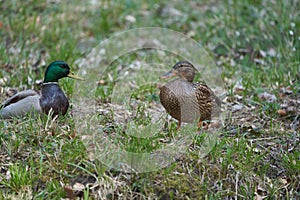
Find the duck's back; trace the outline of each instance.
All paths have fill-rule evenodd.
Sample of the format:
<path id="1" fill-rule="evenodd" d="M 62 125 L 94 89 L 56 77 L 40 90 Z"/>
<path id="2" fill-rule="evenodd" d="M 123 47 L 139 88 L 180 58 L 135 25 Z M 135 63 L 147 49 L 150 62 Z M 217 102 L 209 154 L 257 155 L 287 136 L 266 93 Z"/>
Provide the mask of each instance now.
<path id="1" fill-rule="evenodd" d="M 65 115 L 68 109 L 69 105 L 69 103 L 67 98 L 57 83 L 47 83 L 42 86 L 40 102 L 41 107 L 44 113 L 48 115 L 52 108 L 53 116 L 58 115 Z"/>

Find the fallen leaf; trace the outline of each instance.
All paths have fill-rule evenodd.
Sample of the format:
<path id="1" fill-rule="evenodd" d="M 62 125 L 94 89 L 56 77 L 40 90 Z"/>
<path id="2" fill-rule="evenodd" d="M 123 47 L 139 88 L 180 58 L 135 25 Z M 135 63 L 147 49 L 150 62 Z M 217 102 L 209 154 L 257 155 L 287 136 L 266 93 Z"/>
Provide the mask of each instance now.
<path id="1" fill-rule="evenodd" d="M 73 190 L 79 191 L 83 191 L 85 188 L 85 186 L 83 184 L 79 183 L 75 183 L 73 186 Z"/>
<path id="2" fill-rule="evenodd" d="M 269 56 L 274 57 L 276 56 L 276 51 L 272 48 L 270 49 L 269 49 L 267 53 L 268 53 Z"/>
<path id="3" fill-rule="evenodd" d="M 232 108 L 232 112 L 235 112 L 241 110 L 244 106 L 241 104 L 235 104 L 237 105 L 233 105 Z"/>
<path id="4" fill-rule="evenodd" d="M 269 103 L 274 103 L 277 99 L 275 95 L 265 92 L 258 94 L 258 96 L 260 99 Z"/>
<path id="5" fill-rule="evenodd" d="M 288 113 L 293 113 L 297 110 L 296 107 L 292 106 L 288 106 L 286 110 Z"/>
<path id="6" fill-rule="evenodd" d="M 285 110 L 281 109 L 280 108 L 277 112 L 278 114 L 282 116 L 286 116 L 287 114 L 287 112 Z"/>
<path id="7" fill-rule="evenodd" d="M 127 15 L 125 18 L 125 20 L 131 23 L 135 23 L 136 22 L 136 18 L 135 17 L 131 15 Z"/>
<path id="8" fill-rule="evenodd" d="M 280 177 L 280 181 L 285 185 L 288 183 L 287 179 L 281 178 Z"/>
<path id="9" fill-rule="evenodd" d="M 280 90 L 282 93 L 287 94 L 292 94 L 293 92 L 291 88 L 289 87 L 281 87 Z"/>
<path id="10" fill-rule="evenodd" d="M 242 79 L 241 79 L 237 81 L 233 88 L 235 94 L 237 94 L 245 90 L 245 89 L 242 83 Z"/>
<path id="11" fill-rule="evenodd" d="M 75 199 L 76 196 L 75 196 L 74 192 L 70 186 L 67 186 L 63 187 L 63 188 L 66 193 L 66 197 L 70 199 Z"/>
<path id="12" fill-rule="evenodd" d="M 106 84 L 105 80 L 102 79 L 98 81 L 98 84 L 101 85 L 105 85 Z"/>
<path id="13" fill-rule="evenodd" d="M 263 199 L 262 196 L 256 193 L 255 198 L 253 199 L 258 200 L 262 200 Z"/>

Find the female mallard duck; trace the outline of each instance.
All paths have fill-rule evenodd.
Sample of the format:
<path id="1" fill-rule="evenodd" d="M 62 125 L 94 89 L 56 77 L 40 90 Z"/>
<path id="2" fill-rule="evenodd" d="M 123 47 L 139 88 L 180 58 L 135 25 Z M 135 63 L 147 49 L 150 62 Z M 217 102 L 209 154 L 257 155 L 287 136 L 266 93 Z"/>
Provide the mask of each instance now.
<path id="1" fill-rule="evenodd" d="M 178 120 L 178 125 L 177 129 L 179 129 L 181 125 L 181 122 L 193 123 L 197 120 L 199 120 L 198 127 L 202 127 L 202 121 L 210 120 L 212 115 L 217 115 L 220 111 L 221 101 L 207 85 L 203 83 L 199 83 L 193 82 L 195 74 L 197 73 L 197 71 L 192 64 L 186 61 L 181 61 L 183 62 L 178 62 L 173 66 L 172 70 L 168 72 L 160 77 L 161 79 L 176 76 L 180 78 L 169 82 L 164 85 L 160 87 L 160 100 L 162 104 L 168 113 L 174 118 Z"/>
<path id="2" fill-rule="evenodd" d="M 5 118 L 20 117 L 24 116 L 29 113 L 40 113 L 38 114 L 44 113 L 48 115 L 51 111 L 53 114 L 53 116 L 60 115 L 65 115 L 69 106 L 69 103 L 67 98 L 61 89 L 58 84 L 58 80 L 65 77 L 68 77 L 76 79 L 83 80 L 82 78 L 76 75 L 70 71 L 68 64 L 62 61 L 54 61 L 48 66 L 46 70 L 44 79 L 40 93 L 34 90 L 26 90 L 18 93 L 14 95 L 8 99 L 2 104 L 2 108 L 0 111 L 0 118 Z"/>

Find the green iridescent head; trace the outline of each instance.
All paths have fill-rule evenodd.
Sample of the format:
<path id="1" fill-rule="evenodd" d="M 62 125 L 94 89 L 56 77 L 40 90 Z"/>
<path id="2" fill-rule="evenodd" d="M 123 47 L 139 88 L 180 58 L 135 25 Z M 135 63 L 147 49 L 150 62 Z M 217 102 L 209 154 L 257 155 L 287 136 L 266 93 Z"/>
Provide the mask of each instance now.
<path id="1" fill-rule="evenodd" d="M 66 77 L 68 77 L 76 79 L 83 80 L 82 78 L 76 75 L 72 72 L 70 70 L 70 66 L 69 68 L 68 64 L 63 61 L 55 61 L 51 63 L 50 63 L 46 70 L 45 74 L 44 83 L 53 82 L 58 82 L 59 79 Z"/>

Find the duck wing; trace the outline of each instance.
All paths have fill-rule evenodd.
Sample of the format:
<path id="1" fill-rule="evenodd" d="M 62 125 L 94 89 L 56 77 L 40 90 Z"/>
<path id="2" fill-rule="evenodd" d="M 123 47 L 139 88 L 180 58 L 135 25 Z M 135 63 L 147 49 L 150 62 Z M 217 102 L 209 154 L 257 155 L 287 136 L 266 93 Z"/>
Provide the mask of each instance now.
<path id="1" fill-rule="evenodd" d="M 2 108 L 0 111 L 0 117 L 3 118 L 10 118 L 18 116 L 23 116 L 27 114 L 28 113 L 32 113 L 36 112 L 41 113 L 42 111 L 39 101 L 40 96 L 39 93 L 34 90 L 26 90 L 18 93 L 9 98 L 2 104 Z"/>
<path id="2" fill-rule="evenodd" d="M 27 90 L 19 92 L 12 96 L 2 103 L 1 107 L 5 107 L 9 105 L 17 102 L 29 96 L 39 95 L 40 94 L 36 91 L 31 89 L 29 90 Z"/>
<path id="3" fill-rule="evenodd" d="M 192 83 L 194 90 L 195 88 L 195 93 L 197 101 L 201 114 L 202 121 L 203 120 L 210 119 L 212 115 L 213 116 L 218 115 L 220 112 L 222 102 L 215 94 L 206 84 L 200 83 Z"/>

